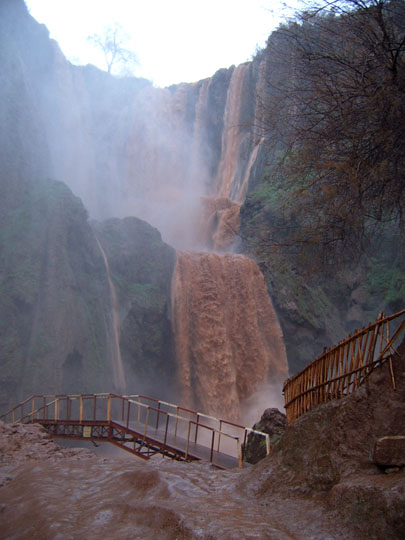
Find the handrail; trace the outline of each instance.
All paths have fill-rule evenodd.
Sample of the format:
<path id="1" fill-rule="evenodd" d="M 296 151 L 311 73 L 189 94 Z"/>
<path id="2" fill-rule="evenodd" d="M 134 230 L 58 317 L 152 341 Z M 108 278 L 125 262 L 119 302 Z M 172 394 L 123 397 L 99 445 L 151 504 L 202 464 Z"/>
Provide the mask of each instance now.
<path id="1" fill-rule="evenodd" d="M 397 313 L 386 317 L 384 313 L 380 313 L 374 322 L 363 328 L 356 331 L 329 349 L 325 348 L 323 353 L 298 373 L 285 381 L 283 389 L 288 424 L 320 404 L 332 399 L 341 398 L 351 393 L 360 386 L 376 366 L 388 362 L 393 386 L 395 389 L 395 381 L 392 362 L 398 353 L 394 346 L 405 327 L 405 320 L 401 321 L 392 336 L 390 336 L 390 321 L 398 320 L 405 315 L 405 308 Z"/>
<path id="2" fill-rule="evenodd" d="M 242 463 L 242 446 L 246 443 L 247 433 L 254 433 L 265 438 L 267 455 L 270 451 L 270 439 L 268 434 L 231 422 L 173 404 L 138 394 L 125 396 L 109 393 L 99 393 L 97 394 L 52 394 L 31 396 L 15 407 L 0 417 L 6 419 L 11 416 L 12 421 L 21 423 L 38 421 L 65 422 L 71 420 L 79 423 L 96 421 L 98 415 L 100 420 L 100 406 L 104 421 L 116 423 L 117 414 L 120 427 L 130 428 L 130 422 L 134 422 L 135 414 L 137 423 L 143 424 L 143 441 L 148 436 L 153 436 L 153 430 L 158 429 L 160 416 L 165 417 L 164 445 L 166 445 L 170 421 L 175 438 L 178 434 L 179 424 L 184 424 L 187 435 L 187 442 L 186 457 L 189 452 L 191 429 L 194 425 L 193 442 L 197 444 L 200 429 L 211 431 L 210 459 L 211 463 L 215 452 L 221 453 L 221 437 L 237 442 L 236 452 L 240 467 Z M 228 426 L 242 431 L 241 435 L 228 433 L 223 430 Z M 150 423 L 151 413 L 156 417 L 154 426 Z M 23 409 L 31 402 L 32 404 L 29 411 Z M 189 418 L 182 413 L 192 414 L 194 418 Z M 208 425 L 201 421 L 207 419 L 212 425 Z M 79 402 L 74 408 L 72 402 Z M 214 450 L 216 437 L 217 448 Z M 146 399 L 150 404 L 141 401 Z M 39 406 L 35 406 L 39 399 Z"/>

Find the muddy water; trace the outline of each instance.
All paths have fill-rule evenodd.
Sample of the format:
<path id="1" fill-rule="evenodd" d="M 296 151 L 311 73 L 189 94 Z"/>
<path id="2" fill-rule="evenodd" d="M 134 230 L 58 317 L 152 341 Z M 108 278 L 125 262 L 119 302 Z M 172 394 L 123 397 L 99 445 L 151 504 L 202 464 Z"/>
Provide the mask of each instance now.
<path id="1" fill-rule="evenodd" d="M 281 383 L 287 376 L 287 362 L 281 329 L 266 288 L 263 276 L 254 262 L 243 255 L 187 252 L 178 254 L 172 285 L 172 317 L 178 366 L 178 379 L 182 392 L 181 402 L 190 408 L 234 421 L 240 420 L 242 402 L 255 393 L 263 382 Z"/>
<path id="2" fill-rule="evenodd" d="M 100 457 L 86 449 L 62 448 L 49 438 L 48 434 L 38 425 L 25 426 L 0 422 L 0 540 L 129 540 L 137 539 L 178 540 L 191 539 L 214 540 L 255 539 L 284 540 L 288 539 L 311 540 L 354 540 L 323 511 L 322 506 L 314 501 L 260 498 L 255 495 L 259 479 L 252 466 L 245 470 L 220 471 L 205 463 L 184 463 L 157 456 L 147 462 L 123 452 L 112 457 Z"/>
<path id="3" fill-rule="evenodd" d="M 331 540 L 344 537 L 335 535 L 333 528 L 316 504 L 305 501 L 262 501 L 238 491 L 235 484 L 241 473 L 236 471 L 218 471 L 206 464 L 185 464 L 158 457 L 146 463 L 136 458 L 112 460 L 80 460 L 56 458 L 52 461 L 39 461 L 24 464 L 8 474 L 15 477 L 0 492 L 1 539 L 28 540 L 107 539 L 219 539 L 223 540 L 246 539 L 271 539 L 275 540 L 298 539 Z"/>

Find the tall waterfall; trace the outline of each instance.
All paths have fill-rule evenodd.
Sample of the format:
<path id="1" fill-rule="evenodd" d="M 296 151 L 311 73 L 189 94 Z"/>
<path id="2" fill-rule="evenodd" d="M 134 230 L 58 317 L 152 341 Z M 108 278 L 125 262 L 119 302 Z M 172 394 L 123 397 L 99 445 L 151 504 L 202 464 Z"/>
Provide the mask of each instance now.
<path id="1" fill-rule="evenodd" d="M 272 303 L 267 293 L 263 276 L 255 263 L 249 258 L 234 254 L 197 253 L 185 252 L 178 254 L 172 285 L 172 316 L 178 366 L 178 377 L 182 393 L 182 401 L 189 407 L 198 408 L 207 413 L 225 416 L 236 421 L 240 418 L 243 402 L 258 390 L 263 382 L 269 381 L 275 385 L 280 385 L 287 376 L 287 363 L 282 334 Z"/>

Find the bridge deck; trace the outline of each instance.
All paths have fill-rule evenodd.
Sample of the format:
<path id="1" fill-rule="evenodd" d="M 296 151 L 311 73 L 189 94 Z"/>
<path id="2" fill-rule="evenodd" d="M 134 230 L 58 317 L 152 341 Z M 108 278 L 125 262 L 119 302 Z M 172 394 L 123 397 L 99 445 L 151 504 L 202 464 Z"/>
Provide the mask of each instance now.
<path id="1" fill-rule="evenodd" d="M 168 433 L 162 428 L 154 428 L 148 427 L 146 436 L 144 423 L 130 422 L 128 427 L 118 422 L 96 421 L 74 421 L 46 419 L 34 420 L 34 422 L 44 426 L 54 437 L 61 438 L 92 441 L 109 442 L 123 449 L 146 459 L 157 453 L 181 460 L 201 460 L 210 462 L 215 466 L 222 469 L 230 469 L 240 466 L 237 457 L 216 450 L 181 436 Z M 86 434 L 86 426 L 89 430 Z"/>
<path id="2" fill-rule="evenodd" d="M 249 432 L 262 437 L 268 454 L 270 450 L 270 442 L 267 434 L 176 405 L 139 395 L 123 396 L 112 394 L 97 394 L 75 395 L 54 395 L 32 396 L 1 417 L 6 421 L 26 423 L 41 423 L 53 437 L 109 442 L 144 459 L 148 459 L 153 455 L 158 453 L 179 460 L 205 460 L 220 468 L 226 469 L 243 466 L 243 447 Z"/>

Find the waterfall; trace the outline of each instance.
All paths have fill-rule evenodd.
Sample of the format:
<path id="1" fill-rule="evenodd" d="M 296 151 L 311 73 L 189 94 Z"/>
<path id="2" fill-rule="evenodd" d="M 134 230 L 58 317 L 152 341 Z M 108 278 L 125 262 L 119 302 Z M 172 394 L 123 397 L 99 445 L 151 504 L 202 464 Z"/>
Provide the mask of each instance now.
<path id="1" fill-rule="evenodd" d="M 241 109 L 243 102 L 243 87 L 246 75 L 249 68 L 247 64 L 241 64 L 235 68 L 228 88 L 224 118 L 224 129 L 222 139 L 222 146 L 221 161 L 219 165 L 216 181 L 216 191 L 219 197 L 228 197 L 237 200 L 241 199 L 238 195 L 238 182 L 237 177 L 241 172 L 238 163 L 238 159 L 243 140 L 243 133 L 241 127 Z"/>
<path id="2" fill-rule="evenodd" d="M 197 408 L 209 414 L 222 415 L 235 421 L 240 418 L 244 401 L 257 391 L 264 382 L 280 385 L 287 376 L 287 362 L 281 329 L 266 289 L 264 278 L 254 261 L 242 255 L 182 252 L 178 254 L 172 284 L 172 317 L 178 366 L 178 378 L 182 393 L 182 401 L 186 406 Z"/>
<path id="3" fill-rule="evenodd" d="M 118 304 L 114 285 L 111 278 L 110 270 L 107 256 L 101 244 L 98 239 L 96 239 L 102 255 L 105 265 L 109 289 L 111 304 L 111 321 L 112 331 L 111 350 L 112 368 L 115 388 L 118 393 L 125 394 L 126 390 L 125 374 L 121 356 L 119 340 L 120 331 L 119 328 L 119 323 Z"/>

